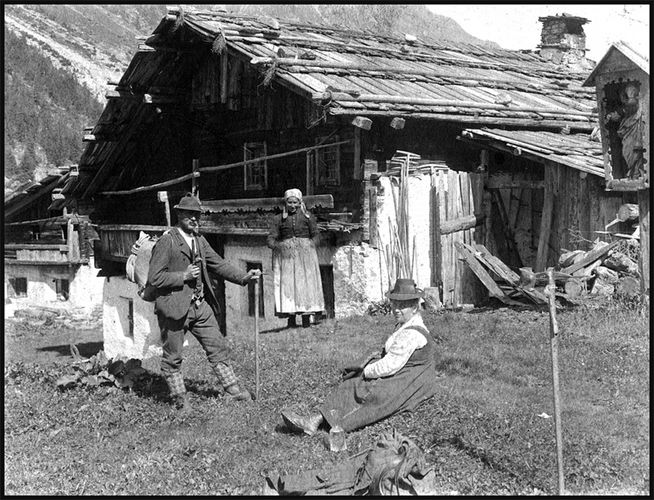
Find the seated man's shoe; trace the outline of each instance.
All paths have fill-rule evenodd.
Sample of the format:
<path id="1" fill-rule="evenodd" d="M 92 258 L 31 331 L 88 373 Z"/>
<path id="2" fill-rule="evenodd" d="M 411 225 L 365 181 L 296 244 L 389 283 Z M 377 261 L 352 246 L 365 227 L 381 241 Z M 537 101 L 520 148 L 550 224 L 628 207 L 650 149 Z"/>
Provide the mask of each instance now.
<path id="1" fill-rule="evenodd" d="M 308 417 L 303 417 L 289 410 L 283 410 L 281 413 L 283 420 L 288 428 L 296 432 L 303 432 L 311 436 L 316 432 L 323 420 L 323 416 L 318 414 Z"/>
<path id="2" fill-rule="evenodd" d="M 251 401 L 253 398 L 249 391 L 245 389 L 241 389 L 237 384 L 233 384 L 235 385 L 230 386 L 225 389 L 226 394 L 232 399 L 238 401 Z"/>

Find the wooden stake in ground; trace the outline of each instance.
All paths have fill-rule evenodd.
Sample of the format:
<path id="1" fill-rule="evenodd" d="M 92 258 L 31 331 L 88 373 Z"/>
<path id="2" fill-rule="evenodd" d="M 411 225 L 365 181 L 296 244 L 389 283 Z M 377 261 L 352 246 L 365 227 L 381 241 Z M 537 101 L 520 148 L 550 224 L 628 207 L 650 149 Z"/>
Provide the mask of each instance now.
<path id="1" fill-rule="evenodd" d="M 259 288 L 259 276 L 254 281 L 254 299 L 255 303 L 254 308 L 255 348 L 255 400 L 259 400 L 260 387 L 259 368 L 259 297 L 260 293 Z"/>
<path id="2" fill-rule="evenodd" d="M 555 426 L 557 457 L 558 481 L 558 491 L 559 495 L 564 495 L 563 451 L 562 430 L 560 414 L 559 380 L 558 355 L 558 325 L 556 319 L 555 290 L 555 282 L 553 276 L 553 269 L 550 267 L 547 272 L 549 282 L 545 292 L 548 297 L 550 324 L 550 338 L 552 369 L 552 374 Z"/>

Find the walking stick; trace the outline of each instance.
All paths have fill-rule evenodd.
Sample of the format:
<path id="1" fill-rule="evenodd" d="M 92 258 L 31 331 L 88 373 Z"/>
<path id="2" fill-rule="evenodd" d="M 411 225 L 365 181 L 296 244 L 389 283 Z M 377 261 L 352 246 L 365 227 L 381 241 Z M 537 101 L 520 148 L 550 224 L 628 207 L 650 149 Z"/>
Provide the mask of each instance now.
<path id="1" fill-rule="evenodd" d="M 552 372 L 555 425 L 557 455 L 558 485 L 559 495 L 564 495 L 563 449 L 562 432 L 560 413 L 558 355 L 558 325 L 556 319 L 555 290 L 555 284 L 551 267 L 547 269 L 548 280 L 547 293 L 548 299 L 550 322 L 550 344 L 551 350 Z"/>
<path id="2" fill-rule="evenodd" d="M 259 298 L 260 294 L 259 285 L 259 277 L 257 277 L 254 282 L 255 291 L 254 294 L 254 298 L 255 304 L 254 308 L 255 346 L 255 400 L 259 400 L 260 385 L 259 372 Z"/>

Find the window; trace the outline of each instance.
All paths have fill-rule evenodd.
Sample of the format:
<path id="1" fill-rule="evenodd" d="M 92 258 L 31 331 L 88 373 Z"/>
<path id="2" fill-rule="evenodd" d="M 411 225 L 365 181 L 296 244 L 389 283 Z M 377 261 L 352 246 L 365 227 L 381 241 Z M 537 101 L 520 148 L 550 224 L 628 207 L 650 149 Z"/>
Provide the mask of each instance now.
<path id="1" fill-rule="evenodd" d="M 340 145 L 335 145 L 314 150 L 312 156 L 313 167 L 315 174 L 315 184 L 318 186 L 329 186 L 340 185 Z M 329 142 L 338 142 L 338 136 L 322 137 L 317 140 L 317 144 Z"/>
<path id="2" fill-rule="evenodd" d="M 69 280 L 65 279 L 55 279 L 55 289 L 58 300 L 67 301 L 69 298 Z"/>
<path id="3" fill-rule="evenodd" d="M 125 337 L 133 339 L 134 337 L 134 302 L 132 298 L 124 297 L 119 297 L 122 299 L 119 304 L 119 311 L 118 311 L 121 323 L 122 330 Z"/>
<path id="4" fill-rule="evenodd" d="M 16 278 L 11 278 L 8 280 L 10 285 L 10 289 L 8 291 L 11 297 L 27 297 L 27 278 L 21 277 Z"/>
<path id="5" fill-rule="evenodd" d="M 247 290 L 248 296 L 248 316 L 255 317 L 255 286 L 258 286 L 259 290 L 259 318 L 265 317 L 264 310 L 263 287 L 263 275 L 256 281 L 253 280 L 249 281 Z M 254 269 L 262 270 L 262 264 L 258 262 L 246 262 L 246 267 L 247 271 Z"/>
<path id="6" fill-rule="evenodd" d="M 262 160 L 249 162 L 244 165 L 244 190 L 261 190 L 267 188 L 267 160 Z M 254 143 L 244 143 L 244 161 L 246 161 L 267 156 L 266 142 L 258 142 Z"/>

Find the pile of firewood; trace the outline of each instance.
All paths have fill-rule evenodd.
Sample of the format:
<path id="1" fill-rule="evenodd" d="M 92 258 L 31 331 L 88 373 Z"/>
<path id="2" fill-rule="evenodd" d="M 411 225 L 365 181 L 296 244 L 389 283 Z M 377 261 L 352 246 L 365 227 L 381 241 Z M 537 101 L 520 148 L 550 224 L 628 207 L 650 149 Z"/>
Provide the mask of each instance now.
<path id="1" fill-rule="evenodd" d="M 558 264 L 560 271 L 571 275 L 571 279 L 566 282 L 565 289 L 567 295 L 576 296 L 586 293 L 593 295 L 612 295 L 616 292 L 628 295 L 638 294 L 640 290 L 640 275 L 638 263 L 639 241 L 634 240 L 619 240 L 612 243 L 608 243 L 596 240 L 589 251 L 578 250 L 565 252 L 560 256 Z"/>

